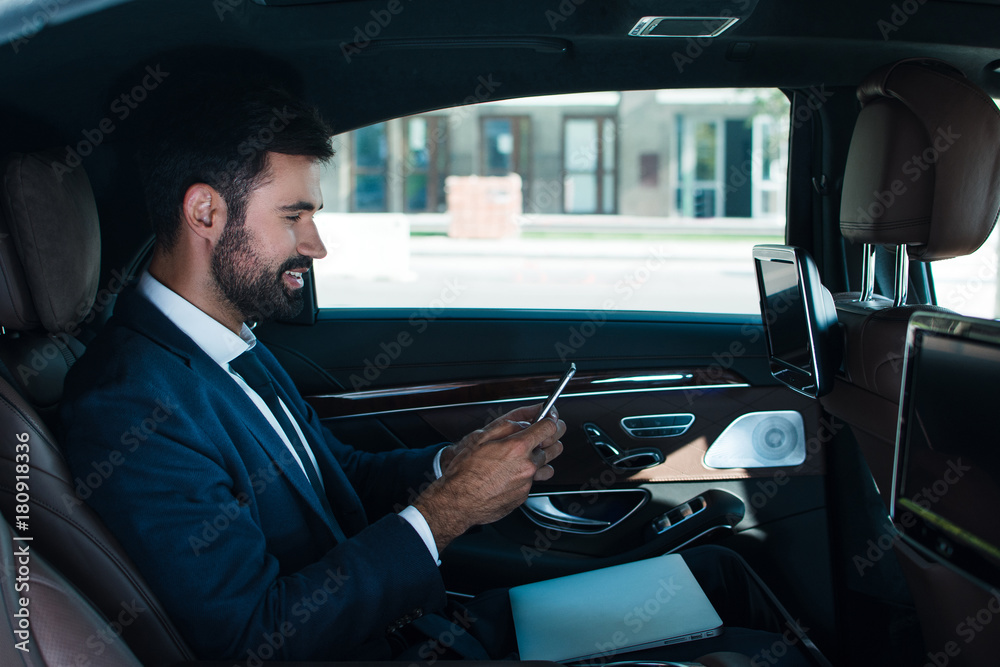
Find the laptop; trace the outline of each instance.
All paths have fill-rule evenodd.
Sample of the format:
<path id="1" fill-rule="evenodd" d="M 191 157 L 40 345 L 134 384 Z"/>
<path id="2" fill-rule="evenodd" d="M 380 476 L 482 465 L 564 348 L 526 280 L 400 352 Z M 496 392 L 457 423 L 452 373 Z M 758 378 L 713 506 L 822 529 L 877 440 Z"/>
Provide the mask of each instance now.
<path id="1" fill-rule="evenodd" d="M 509 590 L 519 651 L 521 660 L 579 661 L 716 636 L 722 634 L 722 621 L 680 554 L 668 555 L 516 587 Z"/>

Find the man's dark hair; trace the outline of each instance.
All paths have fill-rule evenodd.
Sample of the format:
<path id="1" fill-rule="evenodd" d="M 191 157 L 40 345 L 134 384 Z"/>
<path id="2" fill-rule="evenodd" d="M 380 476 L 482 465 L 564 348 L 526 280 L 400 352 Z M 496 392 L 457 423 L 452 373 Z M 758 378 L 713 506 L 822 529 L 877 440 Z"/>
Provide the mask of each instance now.
<path id="1" fill-rule="evenodd" d="M 253 85 L 227 84 L 194 87 L 174 101 L 164 123 L 154 130 L 156 138 L 140 156 L 147 207 L 157 242 L 168 249 L 175 244 L 179 233 L 184 193 L 194 183 L 204 183 L 216 189 L 226 203 L 229 219 L 241 222 L 244 218 L 250 193 L 259 185 L 267 168 L 267 153 L 310 156 L 326 163 L 334 154 L 330 140 L 333 132 L 316 109 L 273 85 Z"/>

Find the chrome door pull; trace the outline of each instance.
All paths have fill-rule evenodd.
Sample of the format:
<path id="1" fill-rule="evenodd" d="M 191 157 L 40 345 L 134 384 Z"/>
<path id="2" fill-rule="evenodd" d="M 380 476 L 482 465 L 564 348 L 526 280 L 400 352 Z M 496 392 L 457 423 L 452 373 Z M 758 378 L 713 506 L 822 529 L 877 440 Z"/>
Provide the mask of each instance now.
<path id="1" fill-rule="evenodd" d="M 593 528 L 605 528 L 611 525 L 610 522 L 571 515 L 555 507 L 548 496 L 530 496 L 523 505 L 525 511 L 536 514 L 538 518 L 578 527 Z"/>

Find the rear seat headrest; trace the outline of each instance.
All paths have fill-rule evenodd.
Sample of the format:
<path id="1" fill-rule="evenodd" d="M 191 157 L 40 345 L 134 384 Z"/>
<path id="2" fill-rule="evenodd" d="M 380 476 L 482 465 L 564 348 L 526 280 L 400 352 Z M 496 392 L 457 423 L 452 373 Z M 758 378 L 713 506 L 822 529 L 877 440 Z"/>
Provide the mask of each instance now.
<path id="1" fill-rule="evenodd" d="M 937 60 L 909 59 L 876 70 L 860 86 L 857 94 L 863 106 L 858 118 L 847 159 L 841 205 L 841 233 L 851 242 L 887 245 L 907 245 L 909 258 L 928 261 L 971 254 L 984 242 L 1000 214 L 1000 111 L 990 97 L 950 65 Z"/>
<path id="2" fill-rule="evenodd" d="M 96 204 L 88 177 L 81 167 L 68 171 L 52 169 L 63 157 L 56 150 L 31 154 L 11 154 L 0 160 L 0 171 L 3 181 L 0 191 L 0 326 L 15 330 L 28 330 L 41 326 L 50 333 L 71 331 L 90 311 L 97 291 L 100 267 L 100 234 Z"/>

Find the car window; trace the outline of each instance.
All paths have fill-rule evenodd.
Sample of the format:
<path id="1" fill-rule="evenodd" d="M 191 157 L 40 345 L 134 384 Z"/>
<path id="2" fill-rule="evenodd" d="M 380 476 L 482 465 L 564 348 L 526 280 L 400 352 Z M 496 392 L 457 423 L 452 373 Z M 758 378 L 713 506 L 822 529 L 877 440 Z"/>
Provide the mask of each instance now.
<path id="1" fill-rule="evenodd" d="M 490 102 L 391 120 L 334 137 L 337 155 L 323 176 L 324 212 L 317 218 L 329 255 L 314 266 L 320 307 L 491 308 L 637 310 L 748 313 L 759 312 L 750 251 L 754 244 L 784 242 L 789 107 L 787 98 L 776 89 L 708 89 L 585 93 Z"/>
<path id="2" fill-rule="evenodd" d="M 964 315 L 992 319 L 997 317 L 998 309 L 997 271 L 999 246 L 996 226 L 987 239 L 977 251 L 966 256 L 932 262 L 931 267 L 937 304 Z"/>

